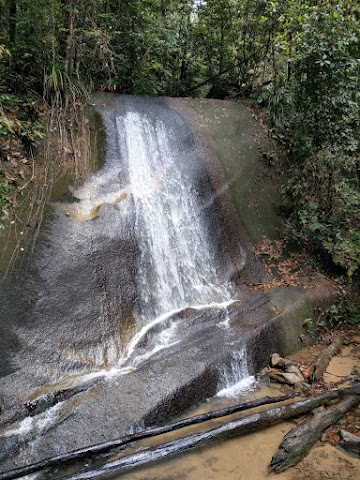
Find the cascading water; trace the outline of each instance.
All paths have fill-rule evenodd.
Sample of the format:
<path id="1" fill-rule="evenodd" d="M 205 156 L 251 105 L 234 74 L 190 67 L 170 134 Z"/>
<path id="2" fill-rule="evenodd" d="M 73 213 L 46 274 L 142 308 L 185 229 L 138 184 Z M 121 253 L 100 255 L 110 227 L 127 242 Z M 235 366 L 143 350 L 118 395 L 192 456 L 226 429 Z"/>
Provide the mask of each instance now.
<path id="1" fill-rule="evenodd" d="M 172 133 L 161 120 L 151 123 L 146 116 L 135 112 L 129 112 L 123 117 L 118 117 L 116 121 L 120 144 L 129 173 L 129 185 L 135 204 L 135 231 L 140 253 L 138 258 L 137 281 L 139 294 L 138 317 L 142 326 L 159 317 L 189 306 L 228 301 L 231 293 L 221 284 L 216 271 L 217 266 L 214 260 L 215 252 L 203 223 L 199 193 L 187 165 L 179 161 L 178 154 L 172 147 Z"/>
<path id="2" fill-rule="evenodd" d="M 215 304 L 225 309 L 230 299 L 230 288 L 221 281 L 216 262 L 216 249 L 211 241 L 202 210 L 202 199 L 196 185 L 197 175 L 194 175 L 194 158 L 181 157 L 176 149 L 176 142 L 172 130 L 160 119 L 151 122 L 147 115 L 129 111 L 125 115 L 115 118 L 122 159 L 127 168 L 129 181 L 128 189 L 131 193 L 135 206 L 135 231 L 139 252 L 137 263 L 137 281 L 138 289 L 137 316 L 138 326 L 143 329 L 133 338 L 120 361 L 120 365 L 124 364 L 133 353 L 140 339 L 155 325 L 162 324 L 162 328 L 157 329 L 155 343 L 152 347 L 154 352 L 178 341 L 178 329 L 182 327 L 171 321 L 171 317 L 183 309 L 197 307 L 210 308 Z M 152 354 L 150 350 L 145 358 Z"/>
<path id="3" fill-rule="evenodd" d="M 266 303 L 231 280 L 247 265 L 238 241 L 233 243 L 239 263 L 235 265 L 227 251 L 222 214 L 202 160 L 203 153 L 184 119 L 164 101 L 137 97 L 104 96 L 98 103 L 107 131 L 106 161 L 102 169 L 80 187 L 72 190 L 75 202 L 55 205 L 54 215 L 46 224 L 27 277 L 10 290 L 15 300 L 20 298 L 16 309 L 0 307 L 19 340 L 12 362 L 14 372 L 1 379 L 10 420 L 0 435 L 0 461 L 7 461 L 7 469 L 15 457 L 18 465 L 56 455 L 122 435 L 141 424 L 148 425 L 168 420 L 188 408 L 249 376 L 247 350 L 241 350 L 244 341 L 243 332 L 254 328 L 255 318 Z M 239 318 L 246 320 L 244 330 Z M 36 439 L 36 450 L 30 446 Z M 20 443 L 16 437 L 24 435 Z"/>
<path id="4" fill-rule="evenodd" d="M 222 366 L 222 378 L 221 383 L 223 387 L 218 393 L 217 396 L 222 397 L 231 397 L 236 396 L 249 389 L 254 382 L 254 377 L 250 375 L 249 371 L 250 371 L 246 346 L 243 347 L 235 351 L 230 353 L 230 362 Z"/>

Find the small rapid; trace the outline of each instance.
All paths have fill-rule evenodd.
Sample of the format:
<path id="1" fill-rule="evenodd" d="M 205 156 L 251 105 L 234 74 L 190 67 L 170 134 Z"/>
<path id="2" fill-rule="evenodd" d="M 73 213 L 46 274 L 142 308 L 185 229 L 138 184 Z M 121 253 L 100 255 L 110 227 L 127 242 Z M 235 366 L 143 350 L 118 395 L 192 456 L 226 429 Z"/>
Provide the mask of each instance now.
<path id="1" fill-rule="evenodd" d="M 251 369 L 250 367 L 246 344 L 237 350 L 230 353 L 230 362 L 222 364 L 222 373 L 220 387 L 217 397 L 226 397 L 228 398 L 237 397 L 249 391 L 255 382 L 255 377 L 250 374 Z"/>

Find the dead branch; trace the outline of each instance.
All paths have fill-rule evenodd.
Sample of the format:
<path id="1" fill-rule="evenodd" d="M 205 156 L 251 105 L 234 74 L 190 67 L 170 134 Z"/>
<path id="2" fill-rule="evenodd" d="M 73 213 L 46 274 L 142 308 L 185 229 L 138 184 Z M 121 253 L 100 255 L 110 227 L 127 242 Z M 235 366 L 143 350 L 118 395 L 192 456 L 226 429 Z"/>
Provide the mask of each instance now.
<path id="1" fill-rule="evenodd" d="M 0 480 L 9 480 L 34 473 L 49 467 L 64 465 L 87 458 L 93 455 L 106 452 L 114 448 L 120 447 L 135 441 L 156 436 L 179 429 L 236 413 L 264 405 L 278 403 L 292 398 L 297 395 L 293 393 L 287 395 L 275 397 L 270 397 L 266 396 L 256 400 L 247 402 L 230 407 L 191 417 L 163 426 L 150 428 L 115 440 L 77 450 L 58 456 L 46 459 L 38 463 L 6 472 L 0 474 Z M 73 392 L 63 391 L 55 392 L 56 399 L 65 399 Z M 33 405 L 30 409 L 39 413 L 42 402 Z M 27 415 L 29 415 L 29 406 L 27 406 Z M 24 418 L 24 414 L 20 419 Z"/>
<path id="2" fill-rule="evenodd" d="M 322 412 L 316 414 L 310 419 L 302 423 L 285 435 L 281 443 L 277 452 L 273 457 L 268 469 L 278 472 L 284 471 L 290 467 L 296 465 L 308 452 L 311 448 L 321 437 L 323 431 L 337 421 L 348 411 L 357 406 L 360 402 L 360 395 L 352 395 L 346 398 L 336 405 Z"/>
<path id="3" fill-rule="evenodd" d="M 332 357 L 338 353 L 343 343 L 343 337 L 340 335 L 336 335 L 332 342 L 320 355 L 312 367 L 312 372 L 309 377 L 310 382 L 313 383 L 321 380 Z"/>

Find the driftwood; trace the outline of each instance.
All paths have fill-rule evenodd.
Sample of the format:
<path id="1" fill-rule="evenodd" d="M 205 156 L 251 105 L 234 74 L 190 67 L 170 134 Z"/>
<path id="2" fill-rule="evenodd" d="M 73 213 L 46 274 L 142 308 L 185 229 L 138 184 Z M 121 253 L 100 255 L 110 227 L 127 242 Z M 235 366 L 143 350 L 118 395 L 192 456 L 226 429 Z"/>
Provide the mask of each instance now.
<path id="1" fill-rule="evenodd" d="M 322 380 L 323 376 L 330 361 L 332 357 L 338 353 L 343 343 L 343 337 L 340 335 L 336 335 L 332 342 L 321 354 L 316 361 L 312 367 L 312 371 L 309 377 L 310 382 L 313 383 Z"/>
<path id="2" fill-rule="evenodd" d="M 351 395 L 349 401 L 352 402 L 356 395 L 360 395 L 360 383 L 351 387 L 344 389 L 330 391 L 317 396 L 271 409 L 235 420 L 208 431 L 190 435 L 184 437 L 173 441 L 162 444 L 156 447 L 146 448 L 139 452 L 107 463 L 101 467 L 95 470 L 85 471 L 63 478 L 63 480 L 86 480 L 99 477 L 103 478 L 124 472 L 134 468 L 139 467 L 170 456 L 181 453 L 212 441 L 226 439 L 234 436 L 238 436 L 288 420 L 306 414 L 318 406 L 328 404 L 340 398 L 344 395 Z"/>
<path id="3" fill-rule="evenodd" d="M 344 450 L 351 455 L 355 456 L 356 458 L 360 459 L 360 437 L 344 430 L 340 430 L 340 436 L 342 440 L 341 441 L 338 445 L 340 448 Z"/>
<path id="4" fill-rule="evenodd" d="M 265 405 L 277 403 L 293 398 L 297 395 L 294 393 L 276 397 L 270 397 L 266 396 L 256 400 L 247 402 L 230 407 L 191 417 L 164 426 L 149 428 L 145 430 L 111 441 L 76 450 L 65 454 L 50 458 L 44 460 L 35 464 L 5 472 L 0 474 L 0 480 L 9 480 L 40 471 L 46 468 L 64 465 L 87 458 L 93 455 L 107 452 L 115 448 L 118 448 L 135 441 L 156 436 L 189 426 L 198 424 L 210 420 L 227 416 L 239 412 Z"/>
<path id="5" fill-rule="evenodd" d="M 343 400 L 336 405 L 322 412 L 317 413 L 310 419 L 302 423 L 286 434 L 281 443 L 278 451 L 273 457 L 268 469 L 278 472 L 284 471 L 290 467 L 296 465 L 308 452 L 311 448 L 321 437 L 323 431 L 337 421 L 348 411 L 357 406 L 360 402 L 360 394 L 353 395 Z"/>

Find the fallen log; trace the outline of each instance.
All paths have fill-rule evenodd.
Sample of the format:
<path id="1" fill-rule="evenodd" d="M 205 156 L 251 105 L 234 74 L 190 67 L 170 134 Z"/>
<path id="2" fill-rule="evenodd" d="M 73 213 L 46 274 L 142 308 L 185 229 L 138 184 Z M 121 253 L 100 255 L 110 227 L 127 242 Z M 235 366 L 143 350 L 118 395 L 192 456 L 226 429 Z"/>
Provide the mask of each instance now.
<path id="1" fill-rule="evenodd" d="M 149 428 L 145 430 L 129 435 L 110 441 L 76 450 L 59 456 L 49 458 L 37 463 L 2 473 L 0 473 L 0 480 L 11 480 L 26 475 L 37 472 L 46 468 L 64 465 L 87 458 L 93 455 L 107 452 L 115 448 L 121 447 L 132 442 L 156 436 L 189 426 L 205 422 L 210 420 L 227 416 L 239 412 L 265 405 L 282 402 L 295 397 L 295 392 L 287 395 L 272 397 L 267 396 L 262 398 L 240 404 L 230 407 L 191 417 L 164 426 Z"/>
<path id="2" fill-rule="evenodd" d="M 311 448 L 321 437 L 324 430 L 340 419 L 346 412 L 357 406 L 360 402 L 360 395 L 352 395 L 343 400 L 339 403 L 324 411 L 316 414 L 310 419 L 299 425 L 285 435 L 276 454 L 272 458 L 269 468 L 270 471 L 281 472 L 295 465 L 308 453 Z"/>
<path id="3" fill-rule="evenodd" d="M 107 463 L 101 467 L 95 470 L 87 470 L 67 477 L 63 477 L 63 480 L 86 480 L 99 477 L 104 478 L 115 474 L 117 475 L 129 470 L 148 464 L 173 455 L 178 454 L 215 440 L 222 440 L 241 435 L 276 424 L 282 421 L 289 420 L 298 417 L 307 413 L 319 406 L 328 404 L 340 398 L 344 395 L 351 395 L 351 399 L 360 394 L 360 384 L 345 389 L 329 391 L 317 396 L 257 413 L 229 422 L 211 430 L 186 436 L 176 440 L 162 444 L 155 447 L 146 448 L 137 453 L 123 457 Z"/>
<path id="4" fill-rule="evenodd" d="M 360 437 L 344 430 L 340 430 L 340 436 L 342 440 L 341 441 L 338 445 L 339 447 L 351 455 L 356 457 L 356 458 L 360 459 Z"/>
<path id="5" fill-rule="evenodd" d="M 336 335 L 331 343 L 320 355 L 312 367 L 312 371 L 309 377 L 310 383 L 321 381 L 328 365 L 332 357 L 338 353 L 343 343 L 344 338 L 340 335 Z"/>

